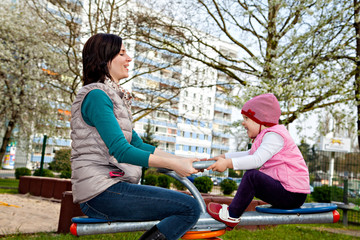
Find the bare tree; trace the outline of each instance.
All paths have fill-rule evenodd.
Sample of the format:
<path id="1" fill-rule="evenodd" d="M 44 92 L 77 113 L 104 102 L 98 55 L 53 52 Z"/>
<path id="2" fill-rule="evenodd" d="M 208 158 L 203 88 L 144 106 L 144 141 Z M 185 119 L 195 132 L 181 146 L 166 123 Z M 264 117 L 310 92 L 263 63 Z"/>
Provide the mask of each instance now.
<path id="1" fill-rule="evenodd" d="M 355 29 L 355 40 L 356 44 L 355 47 L 356 57 L 352 59 L 355 66 L 356 66 L 355 71 L 355 79 L 354 83 L 355 95 L 355 103 L 357 111 L 357 137 L 359 149 L 360 149 L 360 59 L 360 7 L 360 3 L 356 0 L 353 1 L 354 13 L 354 21 L 353 25 Z"/>
<path id="2" fill-rule="evenodd" d="M 238 83 L 242 92 L 247 91 L 239 98 L 235 98 L 234 104 L 240 106 L 249 98 L 264 92 L 272 92 L 279 98 L 283 110 L 282 123 L 288 124 L 294 121 L 298 116 L 326 106 L 353 100 L 353 86 L 351 82 L 355 74 L 347 58 L 336 58 L 340 53 L 347 54 L 354 35 L 349 27 L 353 15 L 350 11 L 351 4 L 336 0 L 328 1 L 305 0 L 271 1 L 250 0 L 244 1 L 233 1 L 199 0 L 197 1 L 168 1 L 164 8 L 167 15 L 172 15 L 175 20 L 157 17 L 149 11 L 142 19 L 137 18 L 141 23 L 141 27 L 137 31 L 137 40 L 146 43 L 159 50 L 164 50 L 190 58 L 200 62 L 225 74 Z M 215 42 L 220 38 L 230 42 L 238 47 L 239 55 L 228 54 Z M 151 29 L 164 29 L 163 35 L 155 34 Z M 186 9 L 180 14 L 175 13 L 180 9 Z M 207 54 L 210 50 L 215 54 Z"/>

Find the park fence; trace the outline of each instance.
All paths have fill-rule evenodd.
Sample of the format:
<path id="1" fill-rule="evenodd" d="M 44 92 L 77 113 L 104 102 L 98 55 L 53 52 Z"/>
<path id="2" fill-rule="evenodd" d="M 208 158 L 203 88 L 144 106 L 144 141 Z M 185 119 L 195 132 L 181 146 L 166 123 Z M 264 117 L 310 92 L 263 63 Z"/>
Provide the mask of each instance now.
<path id="1" fill-rule="evenodd" d="M 304 155 L 310 174 L 310 184 L 313 188 L 324 186 L 331 186 L 330 201 L 349 205 L 353 210 L 348 212 L 348 221 L 351 223 L 360 224 L 360 213 L 359 209 L 360 203 L 360 153 L 333 152 L 321 151 L 314 151 Z M 343 210 L 339 210 L 341 214 Z"/>

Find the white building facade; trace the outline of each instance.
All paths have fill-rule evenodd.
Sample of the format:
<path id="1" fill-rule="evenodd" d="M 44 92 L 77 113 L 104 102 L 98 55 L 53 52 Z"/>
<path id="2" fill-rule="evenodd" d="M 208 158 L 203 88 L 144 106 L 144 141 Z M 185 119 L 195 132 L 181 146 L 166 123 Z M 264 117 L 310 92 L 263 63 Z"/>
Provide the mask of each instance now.
<path id="1" fill-rule="evenodd" d="M 225 103 L 231 92 L 231 87 L 228 83 L 229 81 L 225 75 L 194 60 L 183 58 L 174 66 L 147 74 L 141 75 L 133 79 L 131 84 L 127 84 L 134 96 L 133 107 L 134 119 L 138 119 L 136 113 L 149 108 L 151 104 L 162 99 L 172 99 L 164 104 L 166 108 L 161 106 L 159 111 L 154 111 L 135 122 L 135 130 L 141 135 L 145 134 L 145 128 L 150 120 L 155 138 L 159 143 L 159 148 L 171 153 L 182 156 L 202 158 L 209 158 L 229 151 L 231 135 L 227 131 L 231 123 L 233 108 Z M 176 58 L 177 56 L 164 52 L 157 52 L 144 44 L 137 42 L 131 42 L 127 47 L 131 56 L 136 56 L 133 60 L 133 64 L 137 72 L 145 71 L 151 68 L 159 68 L 171 58 Z M 235 47 L 217 39 L 217 48 L 229 54 L 237 54 Z M 176 90 L 172 92 L 153 92 L 152 89 L 161 89 L 161 85 Z M 145 69 L 141 68 L 143 61 L 147 62 Z"/>

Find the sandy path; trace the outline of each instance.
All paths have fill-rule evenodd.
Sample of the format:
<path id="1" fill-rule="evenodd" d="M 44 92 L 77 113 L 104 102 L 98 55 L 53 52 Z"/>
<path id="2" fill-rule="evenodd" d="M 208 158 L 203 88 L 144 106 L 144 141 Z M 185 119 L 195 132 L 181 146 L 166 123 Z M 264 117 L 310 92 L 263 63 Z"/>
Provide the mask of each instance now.
<path id="1" fill-rule="evenodd" d="M 60 211 L 60 202 L 56 202 L 42 198 L 37 197 L 26 194 L 0 194 L 0 235 L 15 233 L 24 233 L 47 232 L 56 232 L 58 227 L 58 223 Z"/>

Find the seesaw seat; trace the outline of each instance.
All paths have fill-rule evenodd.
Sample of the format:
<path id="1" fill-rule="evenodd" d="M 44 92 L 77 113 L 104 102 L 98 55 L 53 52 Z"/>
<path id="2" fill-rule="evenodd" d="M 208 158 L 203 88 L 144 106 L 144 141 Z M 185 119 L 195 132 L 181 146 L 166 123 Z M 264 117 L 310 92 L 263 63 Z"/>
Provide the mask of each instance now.
<path id="1" fill-rule="evenodd" d="M 330 212 L 337 209 L 337 205 L 336 204 L 326 203 L 304 203 L 300 208 L 292 209 L 282 209 L 274 208 L 270 205 L 264 205 L 256 206 L 256 211 L 261 213 L 278 214 L 310 214 L 315 213 Z M 80 216 L 82 217 L 76 217 L 72 218 L 72 222 L 75 223 L 83 224 L 100 223 L 105 223 L 118 222 L 120 221 L 112 220 L 107 220 L 103 219 L 91 218 L 84 216 Z"/>
<path id="2" fill-rule="evenodd" d="M 337 205 L 336 204 L 326 203 L 304 203 L 300 208 L 292 209 L 282 209 L 274 208 L 270 205 L 264 205 L 256 206 L 256 210 L 257 212 L 274 214 L 307 214 L 316 213 L 329 212 L 337 209 Z"/>
<path id="3" fill-rule="evenodd" d="M 256 206 L 256 211 L 261 213 L 278 214 L 309 214 L 326 212 L 330 212 L 337 209 L 337 205 L 336 204 L 326 203 L 304 203 L 300 208 L 292 209 L 282 209 L 274 208 L 270 205 L 264 205 Z M 117 222 L 119 221 L 113 220 L 107 220 L 103 219 L 91 218 L 84 216 L 80 217 L 76 217 L 72 218 L 72 222 L 75 223 L 85 224 L 98 223 L 104 223 Z"/>
<path id="4" fill-rule="evenodd" d="M 75 223 L 85 224 L 98 223 L 102 223 L 117 222 L 115 221 L 102 219 L 92 218 L 84 216 L 79 216 L 81 217 L 76 217 L 72 218 L 72 222 Z"/>

